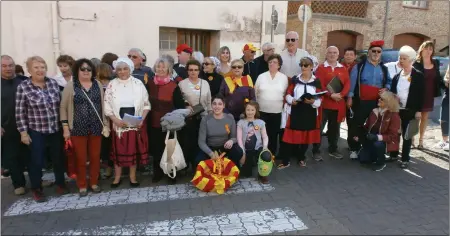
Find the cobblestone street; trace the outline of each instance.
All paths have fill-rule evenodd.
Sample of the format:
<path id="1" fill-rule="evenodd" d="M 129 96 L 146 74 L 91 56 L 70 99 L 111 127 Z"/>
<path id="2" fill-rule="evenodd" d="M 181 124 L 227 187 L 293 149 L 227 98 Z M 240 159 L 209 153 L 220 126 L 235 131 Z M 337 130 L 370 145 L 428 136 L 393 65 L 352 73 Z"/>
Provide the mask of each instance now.
<path id="1" fill-rule="evenodd" d="M 431 123 L 427 132 L 425 144 L 426 150 L 412 150 L 412 160 L 409 170 L 398 169 L 397 163 L 391 163 L 381 172 L 375 172 L 360 166 L 358 162 L 350 161 L 347 156 L 342 160 L 331 159 L 324 151 L 324 162 L 317 163 L 309 158 L 305 169 L 293 164 L 290 168 L 279 170 L 273 169 L 269 185 L 263 185 L 252 179 L 242 179 L 223 195 L 209 194 L 201 192 L 193 187 L 186 175 L 175 185 L 166 185 L 165 179 L 158 185 L 151 184 L 150 176 L 140 176 L 141 188 L 130 189 L 127 184 L 122 184 L 122 188 L 117 190 L 109 189 L 110 180 L 102 180 L 103 192 L 96 195 L 90 194 L 84 198 L 79 198 L 74 184 L 71 182 L 73 193 L 62 197 L 54 197 L 43 203 L 35 203 L 29 193 L 23 197 L 16 197 L 9 179 L 2 179 L 2 235 L 30 234 L 73 235 L 131 235 L 135 234 L 160 235 L 178 235 L 195 234 L 199 235 L 280 234 L 324 234 L 345 235 L 380 234 L 391 235 L 395 234 L 448 235 L 449 223 L 449 206 L 448 152 L 432 149 L 440 139 L 440 127 L 435 123 Z M 340 146 L 346 148 L 346 127 L 342 126 Z M 53 195 L 54 189 L 50 187 L 45 189 L 46 194 Z M 322 148 L 326 150 L 326 141 Z"/>

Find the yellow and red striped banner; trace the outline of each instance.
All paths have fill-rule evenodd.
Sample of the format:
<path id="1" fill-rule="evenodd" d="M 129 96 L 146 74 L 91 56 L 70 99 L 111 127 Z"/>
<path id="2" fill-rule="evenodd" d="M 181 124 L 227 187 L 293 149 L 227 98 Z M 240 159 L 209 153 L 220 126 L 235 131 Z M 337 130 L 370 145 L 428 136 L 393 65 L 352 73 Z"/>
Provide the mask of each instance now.
<path id="1" fill-rule="evenodd" d="M 230 187 L 235 183 L 239 176 L 239 170 L 233 162 L 227 158 L 220 158 L 215 160 L 210 159 L 200 162 L 197 167 L 195 175 L 191 181 L 197 188 L 205 192 L 217 192 L 218 194 L 222 194 Z"/>

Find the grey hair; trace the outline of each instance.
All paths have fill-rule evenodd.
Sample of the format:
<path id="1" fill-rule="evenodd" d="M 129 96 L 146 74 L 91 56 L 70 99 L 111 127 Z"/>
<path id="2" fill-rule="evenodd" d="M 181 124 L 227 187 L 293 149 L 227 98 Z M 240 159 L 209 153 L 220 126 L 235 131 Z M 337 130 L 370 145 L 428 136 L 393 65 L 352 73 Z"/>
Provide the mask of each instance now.
<path id="1" fill-rule="evenodd" d="M 14 64 L 15 64 L 15 63 L 12 57 L 8 55 L 1 55 L 1 59 L 7 59 L 12 60 Z"/>
<path id="2" fill-rule="evenodd" d="M 171 55 L 167 54 L 162 54 L 160 58 L 162 59 L 166 59 L 172 66 L 175 64 L 175 60 Z"/>
<path id="3" fill-rule="evenodd" d="M 339 48 L 333 45 L 328 47 L 327 47 L 326 51 L 327 51 L 332 48 L 336 48 L 334 49 L 338 50 L 338 54 L 339 52 Z"/>
<path id="4" fill-rule="evenodd" d="M 134 52 L 138 53 L 141 58 L 144 59 L 146 58 L 142 50 L 138 48 L 132 48 L 128 51 L 130 52 Z"/>
<path id="5" fill-rule="evenodd" d="M 399 49 L 399 61 L 400 59 L 400 55 L 404 55 L 408 57 L 408 58 L 411 62 L 415 60 L 417 55 L 416 51 L 411 47 L 407 45 L 403 46 Z"/>
<path id="6" fill-rule="evenodd" d="M 90 60 L 94 65 L 96 68 L 101 62 L 101 60 L 97 58 L 91 58 Z"/>
<path id="7" fill-rule="evenodd" d="M 204 59 L 204 57 L 203 53 L 199 51 L 195 51 L 194 53 L 193 51 L 193 55 L 194 59 L 198 60 L 200 63 L 203 63 Z"/>
<path id="8" fill-rule="evenodd" d="M 157 66 L 161 63 L 163 63 L 168 70 L 168 74 L 171 75 L 173 74 L 173 64 L 171 64 L 171 63 L 167 58 L 161 57 L 157 59 L 154 65 L 153 70 L 155 73 L 156 71 Z"/>
<path id="9" fill-rule="evenodd" d="M 286 37 L 290 34 L 294 34 L 296 39 L 299 39 L 299 34 L 295 31 L 288 31 L 290 32 L 286 33 Z"/>
<path id="10" fill-rule="evenodd" d="M 270 42 L 267 42 L 263 44 L 261 48 L 262 48 L 263 51 L 268 49 L 269 48 L 275 48 L 274 44 Z"/>

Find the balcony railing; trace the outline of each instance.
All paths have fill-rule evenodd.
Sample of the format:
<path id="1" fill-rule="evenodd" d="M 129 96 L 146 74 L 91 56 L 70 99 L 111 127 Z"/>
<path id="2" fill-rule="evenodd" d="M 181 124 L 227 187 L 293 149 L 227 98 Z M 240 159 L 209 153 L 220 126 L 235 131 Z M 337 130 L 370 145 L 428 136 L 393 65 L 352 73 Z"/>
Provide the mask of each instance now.
<path id="1" fill-rule="evenodd" d="M 311 6 L 313 13 L 327 14 L 332 15 L 344 16 L 360 18 L 366 18 L 368 5 L 368 1 L 312 1 Z M 299 6 L 304 3 L 302 1 L 288 1 L 288 15 L 296 15 L 298 11 Z"/>

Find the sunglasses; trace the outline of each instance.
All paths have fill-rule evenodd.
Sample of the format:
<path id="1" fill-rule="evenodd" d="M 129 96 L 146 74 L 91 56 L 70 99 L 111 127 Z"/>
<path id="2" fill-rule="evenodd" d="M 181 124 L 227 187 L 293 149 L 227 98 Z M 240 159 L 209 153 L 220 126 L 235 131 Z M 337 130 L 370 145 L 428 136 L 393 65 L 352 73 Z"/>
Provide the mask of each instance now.
<path id="1" fill-rule="evenodd" d="M 379 50 L 371 50 L 372 53 L 381 53 L 383 51 Z"/>
<path id="2" fill-rule="evenodd" d="M 81 66 L 80 71 L 85 72 L 85 71 L 90 72 L 92 71 L 92 69 L 88 67 L 82 67 Z"/>
<path id="3" fill-rule="evenodd" d="M 206 66 L 213 65 L 215 64 L 211 63 L 204 62 L 203 65 Z"/>
<path id="4" fill-rule="evenodd" d="M 135 55 L 128 55 L 128 58 L 132 59 L 130 58 L 134 59 L 137 59 L 139 57 Z"/>
<path id="5" fill-rule="evenodd" d="M 242 66 L 231 66 L 232 69 L 241 69 L 244 67 Z"/>
<path id="6" fill-rule="evenodd" d="M 307 68 L 312 65 L 308 64 L 300 64 L 300 68 L 301 67 Z"/>
<path id="7" fill-rule="evenodd" d="M 198 69 L 190 69 L 187 71 L 192 72 L 198 72 L 200 70 Z"/>
<path id="8" fill-rule="evenodd" d="M 298 39 L 292 38 L 290 39 L 286 39 L 286 42 L 294 42 Z"/>

